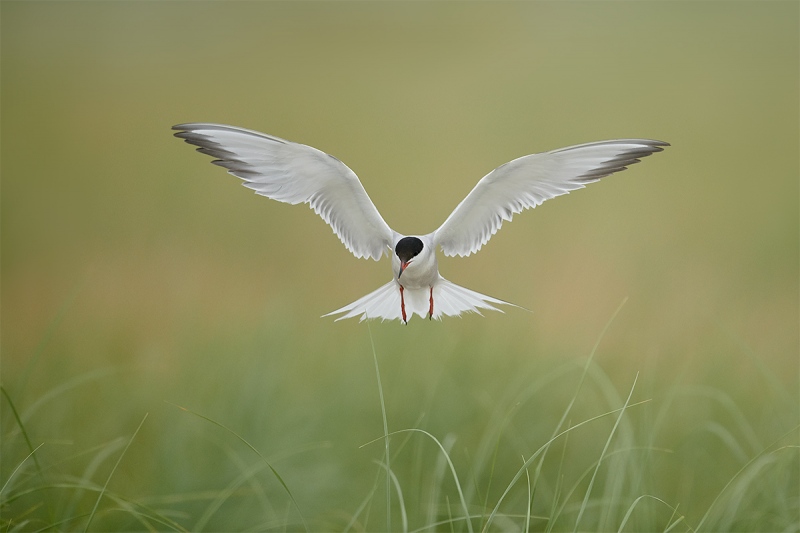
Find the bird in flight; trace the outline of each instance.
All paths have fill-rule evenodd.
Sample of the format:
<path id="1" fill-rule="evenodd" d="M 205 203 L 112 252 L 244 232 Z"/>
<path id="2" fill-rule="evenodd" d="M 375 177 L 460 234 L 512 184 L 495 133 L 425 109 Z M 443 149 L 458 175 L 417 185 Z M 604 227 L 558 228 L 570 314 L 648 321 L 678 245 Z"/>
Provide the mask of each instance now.
<path id="1" fill-rule="evenodd" d="M 393 280 L 350 304 L 323 316 L 340 315 L 336 320 L 352 318 L 408 321 L 413 315 L 433 319 L 486 309 L 500 311 L 495 305 L 514 305 L 449 282 L 439 274 L 436 252 L 437 247 L 447 256 L 467 256 L 477 252 L 515 214 L 622 170 L 670 144 L 661 141 L 642 139 L 609 140 L 578 145 L 520 157 L 498 167 L 483 177 L 438 229 L 426 235 L 406 236 L 391 229 L 380 215 L 354 172 L 338 159 L 312 147 L 243 128 L 211 123 L 190 123 L 173 126 L 176 136 L 197 147 L 197 151 L 215 158 L 213 162 L 243 180 L 243 185 L 268 198 L 291 204 L 306 203 L 330 226 L 348 250 L 357 257 L 378 260 L 385 254 L 391 255 Z"/>

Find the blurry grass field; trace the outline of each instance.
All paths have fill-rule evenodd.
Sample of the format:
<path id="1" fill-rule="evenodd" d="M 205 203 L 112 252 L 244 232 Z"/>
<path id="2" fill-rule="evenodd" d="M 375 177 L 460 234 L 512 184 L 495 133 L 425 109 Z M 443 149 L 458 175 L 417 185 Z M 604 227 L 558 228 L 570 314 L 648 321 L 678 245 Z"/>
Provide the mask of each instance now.
<path id="1" fill-rule="evenodd" d="M 5 531 L 67 530 L 556 531 L 800 531 L 799 153 L 800 13 L 795 2 L 679 3 L 190 3 L 2 2 L 0 6 L 1 305 L 0 524 Z M 521 155 L 594 140 L 624 137 L 660 138 L 673 146 L 618 175 L 516 217 L 474 258 L 440 261 L 447 279 L 533 310 L 432 322 L 358 324 L 317 318 L 386 283 L 389 264 L 354 260 L 313 212 L 259 198 L 171 135 L 170 125 L 189 121 L 216 121 L 256 129 L 323 149 L 352 166 L 389 225 L 407 234 L 431 231 L 489 169 Z"/>

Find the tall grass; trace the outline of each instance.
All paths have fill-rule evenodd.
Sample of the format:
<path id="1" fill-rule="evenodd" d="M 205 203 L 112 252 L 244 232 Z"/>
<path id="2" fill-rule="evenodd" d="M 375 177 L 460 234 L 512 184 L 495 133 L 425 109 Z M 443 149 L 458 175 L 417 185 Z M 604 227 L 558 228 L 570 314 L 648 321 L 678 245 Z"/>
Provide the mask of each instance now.
<path id="1" fill-rule="evenodd" d="M 330 406 L 317 406 L 329 414 L 337 411 L 336 421 L 324 430 L 330 441 L 313 444 L 307 437 L 317 432 L 303 425 L 303 411 L 281 402 L 282 425 L 265 427 L 236 415 L 233 389 L 223 387 L 216 399 L 216 415 L 158 402 L 151 417 L 124 403 L 114 403 L 110 409 L 81 414 L 79 433 L 94 434 L 91 425 L 110 413 L 128 420 L 138 413 L 140 421 L 106 442 L 77 442 L 46 406 L 57 402 L 66 412 L 82 408 L 81 388 L 119 381 L 120 372 L 98 372 L 57 383 L 19 411 L 13 387 L 3 389 L 1 511 L 3 531 L 94 530 L 202 531 L 213 530 L 467 532 L 518 531 L 799 531 L 798 427 L 791 424 L 791 407 L 755 420 L 723 389 L 679 385 L 645 391 L 637 369 L 628 369 L 628 391 L 615 387 L 602 367 L 602 337 L 613 321 L 613 315 L 586 359 L 537 363 L 533 378 L 510 383 L 504 394 L 475 412 L 469 405 L 446 404 L 448 395 L 439 398 L 408 427 L 394 421 L 408 414 L 395 407 L 380 375 L 385 352 L 367 329 L 379 396 L 363 405 L 361 397 L 329 398 Z M 374 435 L 337 457 L 320 452 L 340 447 L 350 433 Z M 690 429 L 682 402 L 689 398 L 690 404 L 710 413 Z M 439 414 L 471 417 L 458 431 L 435 417 Z M 379 413 L 378 424 L 364 429 L 360 412 Z M 664 433 L 685 434 L 674 446 L 662 445 Z M 282 451 L 273 451 L 273 434 L 284 434 Z M 765 428 L 780 430 L 777 437 L 766 439 Z M 457 387 L 475 387 L 476 381 L 462 381 Z M 380 457 L 368 456 L 382 442 Z M 468 350 L 458 354 L 469 364 Z"/>

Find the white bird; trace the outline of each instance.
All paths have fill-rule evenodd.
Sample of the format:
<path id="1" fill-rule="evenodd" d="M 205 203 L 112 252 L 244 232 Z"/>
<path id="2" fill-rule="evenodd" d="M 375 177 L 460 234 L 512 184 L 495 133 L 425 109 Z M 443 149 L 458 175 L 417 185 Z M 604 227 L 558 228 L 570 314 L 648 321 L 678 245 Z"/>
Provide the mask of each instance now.
<path id="1" fill-rule="evenodd" d="M 333 230 L 348 250 L 357 257 L 378 260 L 385 254 L 391 255 L 393 280 L 351 304 L 322 316 L 341 315 L 337 320 L 360 316 L 360 320 L 378 318 L 385 320 L 401 319 L 405 324 L 414 314 L 433 319 L 486 309 L 502 311 L 492 304 L 515 305 L 454 284 L 439 275 L 436 252 L 439 247 L 446 256 L 467 256 L 478 251 L 515 214 L 624 169 L 670 144 L 658 140 L 628 139 L 594 142 L 521 157 L 504 164 L 484 176 L 437 230 L 426 235 L 406 236 L 392 230 L 382 218 L 354 172 L 338 159 L 312 147 L 242 128 L 210 123 L 192 123 L 173 126 L 176 136 L 197 147 L 197 151 L 216 158 L 213 162 L 244 181 L 243 185 L 268 198 L 291 204 L 307 203 Z"/>

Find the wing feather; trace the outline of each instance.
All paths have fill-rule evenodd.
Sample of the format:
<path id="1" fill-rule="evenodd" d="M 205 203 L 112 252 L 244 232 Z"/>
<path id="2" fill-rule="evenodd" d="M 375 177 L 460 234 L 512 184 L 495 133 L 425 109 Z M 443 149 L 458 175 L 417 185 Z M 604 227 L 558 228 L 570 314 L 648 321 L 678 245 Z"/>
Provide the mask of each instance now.
<path id="1" fill-rule="evenodd" d="M 212 162 L 243 180 L 243 185 L 268 198 L 291 204 L 307 203 L 333 230 L 348 250 L 358 258 L 367 257 L 377 260 L 387 252 L 394 234 L 377 210 L 354 172 L 338 159 L 314 148 L 250 130 L 219 124 L 193 123 L 173 126 L 179 132 L 174 135 L 198 147 L 197 151 L 215 158 Z"/>
<path id="2" fill-rule="evenodd" d="M 642 158 L 663 150 L 669 144 L 661 141 L 641 139 L 625 139 L 589 143 L 522 157 L 503 164 L 482 178 L 474 188 L 432 235 L 433 240 L 447 256 L 466 256 L 476 252 L 499 230 L 504 221 L 510 221 L 514 215 L 526 209 L 534 208 L 547 200 L 580 188 L 611 174 L 625 169 Z"/>

